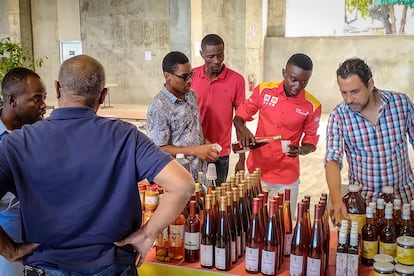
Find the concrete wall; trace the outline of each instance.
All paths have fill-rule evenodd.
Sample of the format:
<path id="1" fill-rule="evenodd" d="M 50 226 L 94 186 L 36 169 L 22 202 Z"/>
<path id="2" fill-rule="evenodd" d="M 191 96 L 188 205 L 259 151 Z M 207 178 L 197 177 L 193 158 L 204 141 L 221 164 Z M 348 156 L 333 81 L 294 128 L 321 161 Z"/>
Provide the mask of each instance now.
<path id="1" fill-rule="evenodd" d="M 328 112 L 334 108 L 342 99 L 339 92 L 336 81 L 336 70 L 341 62 L 347 58 L 358 57 L 366 60 L 371 68 L 376 86 L 381 89 L 385 89 L 394 90 L 406 93 L 414 100 L 414 92 L 411 87 L 414 87 L 414 55 L 414 36 L 371 36 L 367 37 L 336 37 L 302 38 L 267 38 L 265 41 L 265 57 L 264 68 L 265 72 L 264 81 L 278 80 L 282 78 L 282 68 L 284 67 L 289 56 L 297 52 L 302 52 L 306 53 L 313 59 L 314 65 L 313 75 L 307 88 L 315 94 L 321 101 L 323 105 L 323 112 Z"/>

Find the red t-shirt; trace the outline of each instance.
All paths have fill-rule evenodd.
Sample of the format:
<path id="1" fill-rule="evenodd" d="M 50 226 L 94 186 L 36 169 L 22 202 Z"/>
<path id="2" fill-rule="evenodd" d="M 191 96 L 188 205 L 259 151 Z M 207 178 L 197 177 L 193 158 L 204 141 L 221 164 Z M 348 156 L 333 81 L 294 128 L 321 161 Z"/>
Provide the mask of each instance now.
<path id="1" fill-rule="evenodd" d="M 209 80 L 206 75 L 204 69 L 204 65 L 194 69 L 195 73 L 192 80 L 192 89 L 196 92 L 198 104 L 200 111 L 202 126 L 204 137 L 211 142 L 220 144 L 223 149 L 220 153 L 220 156 L 229 156 L 230 150 L 232 127 L 232 123 L 234 112 L 234 107 L 240 105 L 245 98 L 245 82 L 242 75 L 228 68 L 224 65 L 221 73 L 214 80 Z"/>
<path id="2" fill-rule="evenodd" d="M 312 94 L 305 90 L 301 91 L 296 97 L 287 97 L 283 88 L 283 82 L 279 83 L 275 82 L 266 82 L 258 85 L 254 90 L 250 98 L 245 101 L 236 111 L 236 115 L 247 121 L 253 120 L 252 116 L 259 111 L 257 130 L 255 135 L 259 137 L 281 135 L 284 140 L 291 140 L 292 144 L 300 145 L 305 143 L 314 145 L 316 147 L 319 137 L 317 134 L 321 113 L 321 103 Z M 299 158 L 293 158 L 289 157 L 282 152 L 280 140 L 268 144 L 260 148 L 250 151 L 247 161 L 248 170 L 251 172 L 256 168 L 261 168 L 262 178 L 266 182 L 278 184 L 288 184 L 292 183 L 299 178 Z"/>

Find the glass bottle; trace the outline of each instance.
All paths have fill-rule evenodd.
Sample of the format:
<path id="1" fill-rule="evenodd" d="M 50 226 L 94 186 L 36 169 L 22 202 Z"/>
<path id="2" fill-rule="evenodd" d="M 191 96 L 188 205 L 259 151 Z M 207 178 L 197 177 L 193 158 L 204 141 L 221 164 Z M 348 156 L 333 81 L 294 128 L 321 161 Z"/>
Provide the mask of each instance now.
<path id="1" fill-rule="evenodd" d="M 218 227 L 216 232 L 215 251 L 215 269 L 222 270 L 226 271 L 230 270 L 231 266 L 231 237 L 228 219 L 227 212 L 226 200 L 226 196 L 220 196 L 220 213 L 218 223 Z"/>
<path id="2" fill-rule="evenodd" d="M 232 264 L 236 263 L 238 258 L 237 253 L 237 237 L 238 235 L 240 240 L 240 237 L 239 230 L 236 226 L 235 219 L 233 215 L 232 198 L 232 192 L 226 192 L 226 202 L 227 210 L 228 222 L 230 231 L 231 241 L 231 260 Z"/>
<path id="3" fill-rule="evenodd" d="M 397 230 L 401 227 L 402 221 L 401 203 L 401 199 L 394 199 L 393 204 L 393 218 L 394 224 Z"/>
<path id="4" fill-rule="evenodd" d="M 209 163 L 207 169 L 206 177 L 207 183 L 207 194 L 210 194 L 212 190 L 215 190 L 217 185 L 216 184 L 217 176 L 216 167 L 214 163 Z"/>
<path id="5" fill-rule="evenodd" d="M 365 201 L 361 195 L 359 191 L 359 188 L 357 184 L 352 185 L 352 184 L 348 186 L 348 193 L 343 197 L 343 201 L 345 204 L 351 221 L 357 221 L 359 226 L 358 233 L 361 234 L 362 227 L 365 225 L 366 216 L 365 211 L 366 213 L 366 205 Z"/>
<path id="6" fill-rule="evenodd" d="M 410 216 L 412 224 L 414 224 L 414 198 L 412 201 L 411 199 L 410 206 Z"/>
<path id="7" fill-rule="evenodd" d="M 366 209 L 366 222 L 362 229 L 362 250 L 361 263 L 368 266 L 372 266 L 374 262 L 374 257 L 378 252 L 378 239 L 377 228 L 375 227 L 373 215 L 373 208 L 368 206 Z"/>
<path id="8" fill-rule="evenodd" d="M 310 204 L 310 200 L 306 198 L 304 198 L 303 200 L 302 198 L 302 203 L 304 203 L 304 214 L 303 212 L 304 220 L 304 232 L 305 230 L 304 242 L 307 244 L 309 244 L 310 237 L 311 235 L 310 216 L 309 210 Z"/>
<path id="9" fill-rule="evenodd" d="M 347 261 L 347 275 L 358 275 L 359 261 L 359 238 L 358 229 L 353 229 L 355 230 L 351 230 L 350 236 L 350 240 L 348 248 Z"/>
<path id="10" fill-rule="evenodd" d="M 259 214 L 259 199 L 254 197 L 252 207 L 252 215 L 248 232 L 247 233 L 246 243 L 245 264 L 245 268 L 246 272 L 251 273 L 260 273 L 261 257 L 261 251 L 263 244 L 263 235 L 260 229 L 260 223 L 261 225 Z"/>
<path id="11" fill-rule="evenodd" d="M 385 225 L 385 206 L 384 199 L 382 198 L 378 198 L 376 204 L 377 209 L 376 210 L 376 214 L 375 225 L 377 230 L 378 238 L 379 240 L 379 236 L 381 231 Z"/>
<path id="12" fill-rule="evenodd" d="M 259 148 L 273 141 L 281 140 L 283 136 L 279 135 L 275 135 L 277 136 L 256 137 L 255 137 L 254 141 L 250 141 L 248 147 L 245 147 L 241 146 L 240 142 L 236 142 L 232 143 L 232 148 L 233 152 L 237 154 L 246 152 L 250 150 Z"/>
<path id="13" fill-rule="evenodd" d="M 248 212 L 246 200 L 244 192 L 244 184 L 239 184 L 238 186 L 239 200 L 239 210 L 242 221 L 244 232 L 242 232 L 241 241 L 242 239 L 242 255 L 244 255 L 245 254 L 246 240 L 247 231 L 249 227 L 250 219 Z"/>
<path id="14" fill-rule="evenodd" d="M 300 202 L 299 201 L 297 211 L 297 219 L 295 227 L 293 231 L 290 259 L 290 276 L 296 276 L 305 275 L 306 269 L 307 247 L 308 243 L 305 243 L 306 233 L 304 217 L 305 204 Z"/>
<path id="15" fill-rule="evenodd" d="M 186 221 L 184 237 L 185 243 L 184 248 L 185 246 L 185 262 L 191 263 L 198 262 L 200 257 L 200 221 L 196 215 L 196 209 L 197 201 L 190 201 L 190 207 L 189 216 Z"/>
<path id="16" fill-rule="evenodd" d="M 199 171 L 198 173 L 198 177 L 197 182 L 199 183 L 200 191 L 200 196 L 203 202 L 204 202 L 205 198 L 205 196 L 207 193 L 207 186 L 205 184 L 205 175 L 203 171 Z"/>
<path id="17" fill-rule="evenodd" d="M 397 237 L 402 236 L 413 236 L 414 238 L 414 227 L 410 219 L 410 204 L 406 203 L 405 203 L 403 205 L 402 215 L 402 219 L 400 227 L 399 226 Z"/>
<path id="18" fill-rule="evenodd" d="M 309 248 L 307 256 L 307 275 L 312 276 L 323 276 L 325 272 L 324 269 L 325 251 L 323 241 L 323 237 L 322 214 L 322 210 L 318 204 L 316 203 L 314 213 L 314 220 L 312 234 L 310 241 Z"/>
<path id="19" fill-rule="evenodd" d="M 322 214 L 322 218 L 323 236 L 324 234 L 323 243 L 325 253 L 324 264 L 324 269 L 326 275 L 327 271 L 327 270 L 329 262 L 329 250 L 330 234 L 329 221 L 329 217 L 326 208 L 327 208 L 326 203 L 327 198 L 322 196 L 321 195 L 319 202 L 319 203 L 321 207 Z"/>
<path id="20" fill-rule="evenodd" d="M 214 268 L 214 248 L 215 240 L 212 221 L 213 219 L 211 206 L 212 196 L 207 194 L 205 197 L 205 216 L 204 223 L 201 229 L 200 252 L 200 263 L 201 267 L 206 268 Z"/>
<path id="21" fill-rule="evenodd" d="M 276 200 L 269 200 L 269 216 L 266 229 L 264 238 L 262 251 L 261 256 L 261 273 L 264 275 L 276 275 L 278 266 L 279 258 L 280 251 L 279 251 L 277 230 L 275 210 L 276 208 Z"/>
<path id="22" fill-rule="evenodd" d="M 188 159 L 186 159 L 184 154 L 182 153 L 177 153 L 176 156 L 176 161 L 182 165 L 187 171 L 191 173 L 190 163 Z"/>
<path id="23" fill-rule="evenodd" d="M 347 258 L 348 246 L 347 242 L 348 236 L 348 228 L 347 224 L 347 220 L 343 220 L 341 223 L 341 227 L 339 232 L 338 243 L 336 251 L 336 275 L 347 275 Z"/>
<path id="24" fill-rule="evenodd" d="M 395 259 L 397 246 L 396 239 L 396 230 L 395 226 L 393 222 L 392 213 L 393 212 L 392 208 L 387 208 L 386 206 L 385 211 L 385 225 L 381 231 L 380 235 L 379 254 L 386 254 L 391 256 Z"/>
<path id="25" fill-rule="evenodd" d="M 179 260 L 183 259 L 184 255 L 184 227 L 186 220 L 184 215 L 180 214 L 169 226 L 169 255 L 171 254 L 170 258 L 175 260 Z"/>
<path id="26" fill-rule="evenodd" d="M 393 203 L 394 199 L 393 191 L 393 187 L 391 186 L 383 186 L 382 188 L 382 192 L 380 196 L 380 198 L 383 198 L 385 204 L 388 203 Z"/>
<path id="27" fill-rule="evenodd" d="M 243 243 L 242 239 L 245 238 L 245 234 L 246 230 L 244 229 L 244 225 L 241 217 L 239 207 L 239 203 L 238 188 L 233 187 L 232 190 L 232 200 L 233 198 L 232 207 L 232 211 L 235 224 L 237 232 L 236 241 L 236 246 L 237 258 L 241 258 L 242 257 L 244 253 L 243 248 Z"/>
<path id="28" fill-rule="evenodd" d="M 213 190 L 211 193 L 211 197 L 212 219 L 213 232 L 215 235 L 218 227 L 219 215 L 219 207 L 217 191 Z"/>
<path id="29" fill-rule="evenodd" d="M 263 233 L 264 236 L 265 228 L 266 228 L 265 226 L 268 220 L 268 213 L 266 208 L 267 208 L 264 203 L 265 199 L 265 198 L 264 194 L 258 194 L 259 202 L 259 210 L 262 223 Z"/>
<path id="30" fill-rule="evenodd" d="M 284 256 L 287 256 L 286 257 L 290 255 L 290 245 L 292 241 L 292 234 L 293 230 L 292 221 L 291 211 L 290 202 L 290 190 L 291 189 L 287 188 L 285 190 L 285 194 L 283 206 L 283 218 L 285 231 L 284 236 L 284 240 L 285 244 L 284 249 Z"/>
<path id="31" fill-rule="evenodd" d="M 279 246 L 278 253 L 279 251 L 278 260 L 278 267 L 280 270 L 283 260 L 284 256 L 283 251 L 284 253 L 284 244 L 285 246 L 284 237 L 284 232 L 282 224 L 283 219 L 281 216 L 280 218 L 279 209 L 280 202 L 281 200 L 279 196 L 275 196 L 273 199 L 275 202 L 275 209 L 276 225 L 278 237 L 278 248 Z M 291 244 L 287 244 L 287 246 L 291 247 Z"/>

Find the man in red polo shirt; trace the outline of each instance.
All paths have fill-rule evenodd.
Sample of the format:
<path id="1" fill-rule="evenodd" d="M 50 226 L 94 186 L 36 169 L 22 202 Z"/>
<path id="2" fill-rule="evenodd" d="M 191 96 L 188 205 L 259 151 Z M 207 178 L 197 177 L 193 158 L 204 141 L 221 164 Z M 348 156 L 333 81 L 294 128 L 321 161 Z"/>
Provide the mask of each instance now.
<path id="1" fill-rule="evenodd" d="M 256 149 L 250 151 L 247 161 L 248 169 L 250 173 L 256 168 L 261 168 L 261 186 L 269 190 L 269 199 L 286 188 L 291 188 L 291 200 L 292 214 L 294 214 L 298 195 L 299 175 L 299 155 L 305 155 L 315 151 L 319 137 L 317 133 L 321 114 L 321 102 L 305 89 L 312 74 L 313 64 L 310 58 L 304 54 L 295 54 L 289 58 L 286 67 L 282 71 L 284 80 L 280 82 L 270 82 L 260 83 L 254 90 L 252 95 L 237 109 L 234 124 L 240 135 L 240 142 L 242 146 L 248 146 L 249 141 L 254 141 L 255 137 L 249 129 L 245 126 L 245 122 L 253 120 L 252 116 L 259 112 L 256 136 L 261 137 L 281 135 L 283 140 L 291 140 L 287 153 L 282 153 L 281 141 L 275 141 Z"/>
<path id="2" fill-rule="evenodd" d="M 200 111 L 203 132 L 204 136 L 209 142 L 221 144 L 222 149 L 218 159 L 215 163 L 217 171 L 217 186 L 226 181 L 229 165 L 229 157 L 231 144 L 232 122 L 235 109 L 242 103 L 245 98 L 245 81 L 242 75 L 224 65 L 224 42 L 221 37 L 215 34 L 208 34 L 202 39 L 200 53 L 206 64 L 194 69 L 195 73 L 192 80 L 192 88 L 196 92 L 198 104 Z M 240 155 L 239 160 L 236 165 L 236 170 L 244 169 L 245 157 L 244 153 Z"/>

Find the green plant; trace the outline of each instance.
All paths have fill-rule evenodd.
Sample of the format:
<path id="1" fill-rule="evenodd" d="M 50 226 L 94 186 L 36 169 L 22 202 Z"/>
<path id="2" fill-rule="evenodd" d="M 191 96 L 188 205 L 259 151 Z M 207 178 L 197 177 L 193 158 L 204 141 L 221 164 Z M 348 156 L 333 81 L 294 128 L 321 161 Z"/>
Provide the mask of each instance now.
<path id="1" fill-rule="evenodd" d="M 43 57 L 36 60 L 32 55 L 28 53 L 17 43 L 12 42 L 9 38 L 2 38 L 0 41 L 0 83 L 7 72 L 12 69 L 18 67 L 26 67 L 31 69 L 35 71 L 36 67 L 41 67 L 47 57 Z"/>

